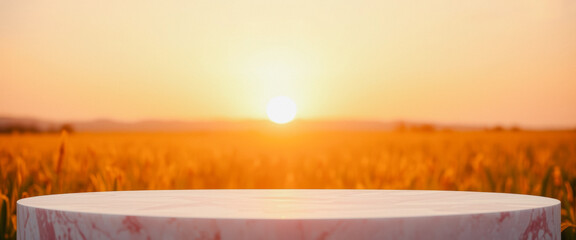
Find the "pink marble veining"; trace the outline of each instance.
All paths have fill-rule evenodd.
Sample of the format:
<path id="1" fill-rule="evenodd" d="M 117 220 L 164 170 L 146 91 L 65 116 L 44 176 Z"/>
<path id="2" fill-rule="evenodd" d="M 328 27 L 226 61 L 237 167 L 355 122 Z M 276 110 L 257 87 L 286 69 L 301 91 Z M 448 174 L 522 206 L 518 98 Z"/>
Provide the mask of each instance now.
<path id="1" fill-rule="evenodd" d="M 165 191 L 138 191 L 104 192 L 51 195 L 22 199 L 18 201 L 18 239 L 330 239 L 560 239 L 560 202 L 555 199 L 526 195 L 471 192 L 398 190 L 169 190 Z"/>

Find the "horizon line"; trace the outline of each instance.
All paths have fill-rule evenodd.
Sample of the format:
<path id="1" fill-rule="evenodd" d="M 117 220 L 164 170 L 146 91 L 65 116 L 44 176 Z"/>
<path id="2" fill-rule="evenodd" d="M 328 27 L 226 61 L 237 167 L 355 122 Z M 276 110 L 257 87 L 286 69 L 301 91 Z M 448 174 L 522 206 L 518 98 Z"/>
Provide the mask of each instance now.
<path id="1" fill-rule="evenodd" d="M 317 122 L 330 122 L 334 123 L 341 122 L 372 123 L 378 123 L 387 124 L 394 123 L 399 124 L 404 123 L 412 125 L 415 124 L 429 124 L 435 126 L 448 126 L 471 127 L 483 128 L 498 127 L 518 127 L 524 129 L 576 129 L 576 123 L 572 124 L 530 124 L 494 122 L 493 123 L 479 122 L 461 122 L 453 121 L 431 120 L 400 118 L 379 119 L 357 118 L 297 118 L 286 124 L 295 123 L 301 123 L 306 122 L 310 123 Z M 136 124 L 148 122 L 171 122 L 194 123 L 223 123 L 260 122 L 271 122 L 266 118 L 226 118 L 222 117 L 209 119 L 205 118 L 189 119 L 191 118 L 151 118 L 125 119 L 110 117 L 78 118 L 74 119 L 52 118 L 4 114 L 0 114 L 0 118 L 6 118 L 20 120 L 30 120 L 58 124 L 71 123 L 69 124 L 105 121 L 123 124 Z"/>

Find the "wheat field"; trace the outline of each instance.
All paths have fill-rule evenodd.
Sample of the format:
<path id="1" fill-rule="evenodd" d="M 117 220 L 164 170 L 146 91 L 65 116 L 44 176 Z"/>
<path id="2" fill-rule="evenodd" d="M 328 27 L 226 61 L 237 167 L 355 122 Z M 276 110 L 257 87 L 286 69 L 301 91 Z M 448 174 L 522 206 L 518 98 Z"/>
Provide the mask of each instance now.
<path id="1" fill-rule="evenodd" d="M 574 199 L 576 190 L 576 131 L 540 132 L 364 132 L 342 131 L 338 132 L 203 132 L 181 133 L 115 133 L 25 134 L 0 135 L 0 235 L 5 239 L 16 239 L 16 201 L 21 198 L 49 194 L 95 191 L 161 189 L 298 188 L 395 189 L 456 190 L 518 193 L 547 196 L 561 200 L 563 238 L 574 238 L 576 203 Z"/>

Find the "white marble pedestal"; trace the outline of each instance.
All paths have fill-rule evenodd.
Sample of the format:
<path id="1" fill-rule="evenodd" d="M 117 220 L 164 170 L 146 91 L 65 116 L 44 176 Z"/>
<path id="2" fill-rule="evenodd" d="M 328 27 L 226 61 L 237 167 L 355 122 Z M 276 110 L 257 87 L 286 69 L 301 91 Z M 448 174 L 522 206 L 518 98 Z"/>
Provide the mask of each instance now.
<path id="1" fill-rule="evenodd" d="M 472 192 L 393 190 L 168 190 L 164 191 L 136 191 L 84 193 L 53 195 L 34 197 L 19 200 L 17 209 L 18 225 L 17 233 L 18 239 L 240 239 L 284 239 L 288 240 L 303 239 L 467 239 L 560 239 L 560 202 L 555 199 L 526 195 Z"/>

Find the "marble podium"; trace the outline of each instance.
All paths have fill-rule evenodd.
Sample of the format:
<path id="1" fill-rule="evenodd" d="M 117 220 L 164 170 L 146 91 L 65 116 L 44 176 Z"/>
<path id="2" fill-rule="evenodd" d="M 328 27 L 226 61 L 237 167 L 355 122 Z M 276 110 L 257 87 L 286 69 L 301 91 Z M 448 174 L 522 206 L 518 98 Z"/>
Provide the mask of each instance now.
<path id="1" fill-rule="evenodd" d="M 251 239 L 357 239 L 560 239 L 560 202 L 555 199 L 526 195 L 473 192 L 400 190 L 162 190 L 158 191 L 134 191 L 102 192 L 50 195 L 20 199 L 17 204 L 17 239 Z"/>

